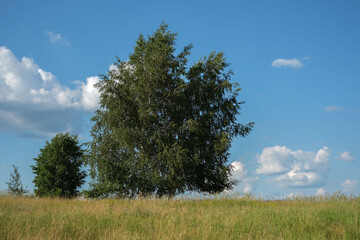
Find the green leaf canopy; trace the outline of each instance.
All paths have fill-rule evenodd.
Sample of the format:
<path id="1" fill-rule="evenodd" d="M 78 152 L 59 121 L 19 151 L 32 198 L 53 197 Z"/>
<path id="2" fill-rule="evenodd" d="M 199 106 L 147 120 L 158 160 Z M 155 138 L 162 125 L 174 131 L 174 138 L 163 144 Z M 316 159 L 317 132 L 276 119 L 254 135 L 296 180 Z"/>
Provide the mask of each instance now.
<path id="1" fill-rule="evenodd" d="M 118 59 L 107 75 L 102 76 L 102 80 L 96 86 L 100 93 L 100 108 L 92 119 L 94 123 L 91 133 L 93 141 L 89 143 L 88 163 L 91 168 L 91 174 L 94 180 L 89 196 L 97 197 L 101 196 L 132 197 L 153 195 L 160 196 L 171 196 L 188 191 L 215 193 L 231 188 L 234 183 L 230 179 L 231 166 L 227 164 L 232 139 L 237 136 L 245 137 L 251 130 L 253 123 L 244 125 L 237 123 L 236 119 L 242 103 L 237 100 L 238 93 L 237 84 L 231 83 L 232 72 L 227 69 L 229 65 L 225 60 L 223 53 L 213 53 L 201 59 L 192 66 L 186 66 L 192 45 L 186 46 L 177 56 L 175 46 L 176 34 L 169 31 L 167 25 L 163 24 L 149 37 L 140 36 L 128 61 Z"/>

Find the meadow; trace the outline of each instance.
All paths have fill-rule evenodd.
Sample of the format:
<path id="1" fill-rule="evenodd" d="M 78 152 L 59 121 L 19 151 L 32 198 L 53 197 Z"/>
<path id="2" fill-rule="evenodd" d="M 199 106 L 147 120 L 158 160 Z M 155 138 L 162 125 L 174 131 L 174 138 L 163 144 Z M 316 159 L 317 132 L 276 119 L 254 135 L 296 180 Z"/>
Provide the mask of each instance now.
<path id="1" fill-rule="evenodd" d="M 137 199 L 133 200 L 115 199 L 94 200 L 38 198 L 30 197 L 18 197 L 0 196 L 0 239 L 136 239 L 360 239 L 360 197 L 348 197 L 338 193 L 331 196 L 319 197 L 300 197 L 284 200 L 263 200 L 248 196 L 243 197 L 235 196 L 223 196 L 210 199 Z"/>

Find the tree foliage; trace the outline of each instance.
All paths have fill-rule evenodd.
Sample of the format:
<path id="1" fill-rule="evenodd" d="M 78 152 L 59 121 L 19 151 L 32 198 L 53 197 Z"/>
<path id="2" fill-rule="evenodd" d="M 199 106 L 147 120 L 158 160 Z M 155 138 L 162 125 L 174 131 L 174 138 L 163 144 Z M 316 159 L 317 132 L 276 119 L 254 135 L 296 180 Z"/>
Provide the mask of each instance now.
<path id="1" fill-rule="evenodd" d="M 10 181 L 5 183 L 8 185 L 8 189 L 7 190 L 10 195 L 15 196 L 22 196 L 28 193 L 29 191 L 25 188 L 24 188 L 20 177 L 20 173 L 18 171 L 18 167 L 17 167 L 14 165 L 12 165 L 13 169 L 13 173 L 10 173 Z"/>
<path id="2" fill-rule="evenodd" d="M 31 166 L 35 176 L 34 183 L 36 188 L 34 193 L 38 196 L 65 197 L 69 198 L 77 195 L 77 188 L 81 186 L 84 182 L 86 175 L 85 171 L 80 170 L 83 164 L 83 151 L 79 145 L 77 138 L 77 136 L 71 136 L 67 133 L 63 134 L 58 134 L 49 142 L 47 141 L 44 148 L 40 149 L 40 153 L 37 158 L 33 158 L 36 162 L 35 166 Z"/>
<path id="3" fill-rule="evenodd" d="M 117 60 L 113 67 L 96 86 L 101 94 L 100 101 L 101 107 L 92 119 L 94 123 L 91 133 L 93 140 L 89 144 L 89 156 L 88 161 L 93 179 L 92 190 L 88 192 L 90 196 L 103 196 L 114 195 L 118 197 L 135 197 L 141 195 L 171 196 L 186 191 L 197 191 L 211 193 L 221 192 L 232 187 L 233 182 L 229 179 L 231 168 L 227 163 L 232 139 L 237 136 L 247 136 L 254 123 L 243 125 L 236 121 L 242 102 L 237 101 L 238 84 L 231 82 L 232 71 L 226 69 L 230 66 L 225 60 L 224 54 L 212 52 L 209 56 L 203 58 L 190 67 L 186 66 L 192 45 L 187 45 L 177 56 L 175 46 L 176 34 L 169 31 L 167 25 L 163 24 L 149 37 L 140 36 L 128 61 Z"/>

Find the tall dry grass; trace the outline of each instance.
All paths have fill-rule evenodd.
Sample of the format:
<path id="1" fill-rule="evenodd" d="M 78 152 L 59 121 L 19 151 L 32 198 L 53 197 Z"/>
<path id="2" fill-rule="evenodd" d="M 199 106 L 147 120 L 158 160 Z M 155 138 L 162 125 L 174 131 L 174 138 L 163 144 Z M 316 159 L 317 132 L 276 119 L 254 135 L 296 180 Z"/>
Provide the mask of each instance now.
<path id="1" fill-rule="evenodd" d="M 224 197 L 209 199 L 184 199 L 170 200 L 162 199 L 116 200 L 112 199 L 100 200 L 37 199 L 33 198 L 14 198 L 6 196 L 0 196 L 0 239 L 124 239 L 360 239 L 360 197 L 346 197 L 339 194 L 333 196 L 310 198 L 303 197 L 291 199 L 284 201 L 264 201 L 252 198 Z"/>

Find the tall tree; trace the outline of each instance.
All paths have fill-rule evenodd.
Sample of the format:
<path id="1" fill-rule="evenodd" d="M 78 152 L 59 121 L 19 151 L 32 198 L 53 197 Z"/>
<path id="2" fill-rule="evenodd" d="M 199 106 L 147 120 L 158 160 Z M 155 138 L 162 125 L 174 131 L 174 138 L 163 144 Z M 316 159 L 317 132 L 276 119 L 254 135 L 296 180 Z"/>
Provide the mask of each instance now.
<path id="1" fill-rule="evenodd" d="M 49 142 L 47 141 L 44 148 L 40 149 L 40 153 L 37 158 L 34 158 L 37 164 L 31 166 L 35 176 L 34 182 L 35 186 L 35 195 L 40 196 L 63 197 L 70 198 L 76 196 L 78 192 L 78 188 L 84 183 L 84 179 L 86 175 L 85 171 L 80 170 L 83 164 L 83 151 L 79 145 L 77 138 L 77 136 L 71 136 L 67 133 L 63 134 L 58 134 Z"/>
<path id="2" fill-rule="evenodd" d="M 12 165 L 13 169 L 13 173 L 10 173 L 10 181 L 5 183 L 8 185 L 8 193 L 13 196 L 22 196 L 28 193 L 29 191 L 25 188 L 23 186 L 18 169 L 19 168 L 14 165 Z"/>
<path id="3" fill-rule="evenodd" d="M 97 111 L 92 119 L 94 123 L 91 133 L 93 140 L 89 144 L 89 156 L 88 161 L 93 179 L 92 190 L 88 192 L 90 196 L 103 196 L 114 195 L 120 197 L 135 197 L 140 195 L 173 196 L 188 190 L 215 193 L 231 188 L 233 184 L 229 179 L 231 168 L 227 163 L 232 139 L 239 135 L 245 137 L 251 130 L 253 123 L 243 125 L 236 122 L 241 103 L 237 99 L 239 89 L 235 89 L 238 84 L 230 82 L 233 72 L 226 70 L 229 65 L 225 60 L 223 53 L 213 53 L 201 59 L 191 67 L 186 66 L 192 45 L 186 46 L 177 56 L 175 46 L 176 34 L 169 31 L 167 25 L 163 24 L 147 38 L 140 34 L 133 52 L 127 61 L 117 60 L 113 67 L 96 86 L 101 94 L 100 101 L 101 109 Z"/>

